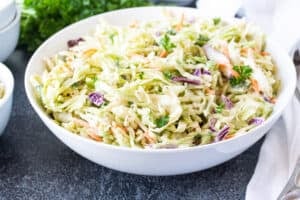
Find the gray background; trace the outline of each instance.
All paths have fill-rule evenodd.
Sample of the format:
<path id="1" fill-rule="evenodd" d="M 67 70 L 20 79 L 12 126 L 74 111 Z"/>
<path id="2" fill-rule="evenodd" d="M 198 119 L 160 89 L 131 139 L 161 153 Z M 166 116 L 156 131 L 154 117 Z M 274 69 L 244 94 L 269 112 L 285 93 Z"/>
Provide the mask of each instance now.
<path id="1" fill-rule="evenodd" d="M 70 150 L 53 135 L 42 123 L 29 104 L 25 93 L 23 84 L 25 67 L 30 56 L 21 50 L 16 50 L 5 63 L 9 66 L 13 73 L 16 81 L 14 96 L 14 102 L 12 115 L 4 134 L 0 139 L 0 199 L 102 199 L 106 200 L 115 199 L 135 199 L 139 200 L 150 199 L 172 200 L 177 199 L 205 199 L 209 200 L 226 199 L 244 199 L 247 184 L 254 170 L 262 140 L 242 154 L 235 158 L 219 166 L 203 171 L 186 175 L 163 177 L 138 176 L 119 172 L 97 165 L 79 156 Z"/>

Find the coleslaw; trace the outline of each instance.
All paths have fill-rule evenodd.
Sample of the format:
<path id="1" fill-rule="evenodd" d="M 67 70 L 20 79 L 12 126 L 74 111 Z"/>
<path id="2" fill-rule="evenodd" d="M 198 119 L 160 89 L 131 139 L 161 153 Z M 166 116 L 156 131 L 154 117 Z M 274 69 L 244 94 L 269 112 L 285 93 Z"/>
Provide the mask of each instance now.
<path id="1" fill-rule="evenodd" d="M 0 80 L 0 99 L 2 99 L 4 97 L 5 91 L 4 85 Z"/>
<path id="2" fill-rule="evenodd" d="M 96 28 L 93 34 L 68 41 L 68 49 L 60 52 L 45 60 L 46 71 L 41 75 L 35 75 L 31 77 L 31 83 L 35 90 L 36 96 L 45 111 L 55 122 L 73 133 L 103 143 L 134 148 L 175 148 L 188 147 L 207 144 L 224 140 L 243 134 L 264 122 L 272 112 L 280 86 L 280 82 L 276 77 L 276 68 L 271 56 L 265 49 L 265 35 L 256 27 L 241 20 L 233 22 L 226 22 L 219 18 L 209 19 L 203 19 L 197 18 L 187 19 L 183 16 L 170 17 L 160 21 L 134 22 L 127 26 L 114 26 L 102 21 Z"/>

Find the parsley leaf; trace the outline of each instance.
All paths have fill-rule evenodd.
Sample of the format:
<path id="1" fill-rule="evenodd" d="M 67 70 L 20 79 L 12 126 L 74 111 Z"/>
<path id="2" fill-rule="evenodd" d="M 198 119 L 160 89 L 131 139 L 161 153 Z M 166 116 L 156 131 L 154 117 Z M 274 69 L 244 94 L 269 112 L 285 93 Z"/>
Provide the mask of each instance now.
<path id="1" fill-rule="evenodd" d="M 177 46 L 173 43 L 172 43 L 170 38 L 168 34 L 165 34 L 160 41 L 160 43 L 165 50 L 169 53 L 173 51 L 171 50 Z"/>
<path id="2" fill-rule="evenodd" d="M 138 72 L 138 75 L 140 79 L 144 79 L 144 72 L 140 72 L 139 74 Z"/>
<path id="3" fill-rule="evenodd" d="M 173 76 L 171 72 L 167 71 L 163 72 L 164 77 L 167 79 L 172 79 Z"/>
<path id="4" fill-rule="evenodd" d="M 176 35 L 176 31 L 172 29 L 171 29 L 166 32 L 166 33 L 170 35 Z"/>
<path id="5" fill-rule="evenodd" d="M 116 35 L 117 34 L 113 33 L 109 35 L 109 39 L 110 39 L 112 44 L 114 44 L 114 38 Z"/>
<path id="6" fill-rule="evenodd" d="M 215 18 L 213 19 L 214 25 L 218 25 L 221 21 L 221 19 L 219 18 Z"/>
<path id="7" fill-rule="evenodd" d="M 223 110 L 225 106 L 224 103 L 219 104 L 221 105 L 216 106 L 215 111 L 218 113 L 222 113 Z"/>
<path id="8" fill-rule="evenodd" d="M 195 43 L 195 44 L 200 46 L 201 47 L 205 45 L 209 40 L 209 37 L 208 36 L 203 34 L 199 34 L 199 35 Z"/>
<path id="9" fill-rule="evenodd" d="M 169 116 L 164 116 L 162 117 L 161 117 L 155 120 L 155 123 L 158 128 L 160 128 L 166 125 L 169 121 Z"/>
<path id="10" fill-rule="evenodd" d="M 250 77 L 252 73 L 252 69 L 249 66 L 245 65 L 243 66 L 234 66 L 233 69 L 237 72 L 239 73 L 239 77 L 232 77 L 230 80 L 230 82 L 231 86 L 235 86 L 243 84 L 245 84 L 246 80 Z"/>
<path id="11" fill-rule="evenodd" d="M 143 6 L 151 4 L 148 0 L 71 0 L 19 0 L 15 2 L 17 2 L 18 6 L 22 7 L 22 13 L 21 26 L 20 41 L 19 45 L 25 46 L 29 51 L 33 51 L 46 39 L 54 33 L 66 26 L 79 20 L 97 14 L 105 12 L 122 8 L 135 7 L 139 6 Z"/>

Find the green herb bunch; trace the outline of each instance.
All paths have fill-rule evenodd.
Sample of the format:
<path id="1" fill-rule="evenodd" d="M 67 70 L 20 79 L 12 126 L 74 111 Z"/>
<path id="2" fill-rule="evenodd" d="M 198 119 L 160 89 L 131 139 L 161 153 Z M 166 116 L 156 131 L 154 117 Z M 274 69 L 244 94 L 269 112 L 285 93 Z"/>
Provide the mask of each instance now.
<path id="1" fill-rule="evenodd" d="M 29 51 L 33 51 L 46 39 L 54 33 L 58 31 L 68 25 L 82 19 L 90 16 L 108 11 L 124 8 L 142 6 L 149 5 L 149 0 L 19 0 L 18 3 L 22 9 L 21 26 L 21 31 L 19 44 L 26 47 Z"/>

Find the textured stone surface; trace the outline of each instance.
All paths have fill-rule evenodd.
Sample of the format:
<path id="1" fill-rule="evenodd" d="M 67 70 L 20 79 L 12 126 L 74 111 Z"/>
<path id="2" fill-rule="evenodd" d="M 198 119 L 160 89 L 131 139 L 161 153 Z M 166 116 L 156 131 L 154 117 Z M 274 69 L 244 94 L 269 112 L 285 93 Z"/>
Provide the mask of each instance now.
<path id="1" fill-rule="evenodd" d="M 111 170 L 97 165 L 79 156 L 70 150 L 53 135 L 42 123 L 30 106 L 24 91 L 23 81 L 25 68 L 28 58 L 22 51 L 16 51 L 9 59 L 6 63 L 12 70 L 16 80 L 16 85 L 14 95 L 14 103 L 12 116 L 4 134 L 0 139 L 0 199 L 96 199 L 111 200 L 134 199 L 138 200 L 155 199 L 163 200 L 186 199 L 202 199 L 206 200 L 229 199 L 244 199 L 244 196 L 247 184 L 253 172 L 256 163 L 261 141 L 239 156 L 222 165 L 203 171 L 191 174 L 177 176 L 161 177 L 153 177 L 132 175 Z"/>

